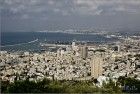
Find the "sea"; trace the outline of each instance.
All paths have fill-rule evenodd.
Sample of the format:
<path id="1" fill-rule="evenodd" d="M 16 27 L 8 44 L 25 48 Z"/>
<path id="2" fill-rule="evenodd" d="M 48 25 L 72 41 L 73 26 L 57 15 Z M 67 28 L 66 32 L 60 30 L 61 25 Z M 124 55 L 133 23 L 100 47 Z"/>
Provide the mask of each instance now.
<path id="1" fill-rule="evenodd" d="M 103 35 L 84 34 L 74 34 L 66 33 L 54 32 L 56 33 L 52 32 L 1 32 L 1 51 L 40 51 L 45 48 L 39 45 L 42 43 L 70 43 L 75 40 L 78 41 L 90 42 L 101 43 L 112 42 L 117 40 L 117 38 L 107 38 Z"/>

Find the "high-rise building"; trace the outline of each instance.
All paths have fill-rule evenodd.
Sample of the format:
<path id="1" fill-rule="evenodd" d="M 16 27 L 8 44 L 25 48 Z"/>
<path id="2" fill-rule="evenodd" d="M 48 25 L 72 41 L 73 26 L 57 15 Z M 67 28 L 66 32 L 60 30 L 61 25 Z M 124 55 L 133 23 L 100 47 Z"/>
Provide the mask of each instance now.
<path id="1" fill-rule="evenodd" d="M 120 45 L 117 45 L 118 49 L 118 52 L 120 52 Z"/>
<path id="2" fill-rule="evenodd" d="M 81 55 L 83 59 L 86 59 L 88 55 L 88 50 L 87 45 L 83 45 L 85 46 L 81 47 Z"/>
<path id="3" fill-rule="evenodd" d="M 76 45 L 75 41 L 73 41 L 72 44 L 72 49 L 74 50 Z"/>
<path id="4" fill-rule="evenodd" d="M 57 57 L 59 58 L 61 54 L 61 50 L 60 47 L 57 51 Z"/>
<path id="5" fill-rule="evenodd" d="M 103 64 L 103 60 L 104 56 L 103 53 L 95 53 L 93 57 L 93 61 L 91 63 L 91 76 L 95 78 L 96 79 L 100 76 L 101 76 L 103 72 L 103 67 L 102 69 Z"/>

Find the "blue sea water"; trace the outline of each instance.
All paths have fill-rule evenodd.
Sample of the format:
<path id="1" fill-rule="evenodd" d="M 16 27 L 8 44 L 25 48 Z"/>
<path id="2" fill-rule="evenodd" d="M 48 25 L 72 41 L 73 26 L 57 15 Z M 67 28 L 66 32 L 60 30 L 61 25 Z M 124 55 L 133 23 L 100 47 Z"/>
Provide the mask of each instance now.
<path id="1" fill-rule="evenodd" d="M 1 50 L 15 51 L 26 50 L 38 50 L 42 48 L 40 47 L 39 43 L 46 42 L 46 41 L 49 42 L 53 41 L 53 42 L 57 41 L 70 42 L 74 40 L 81 41 L 86 41 L 99 42 L 103 42 L 114 41 L 117 39 L 109 39 L 101 35 L 97 35 L 85 34 L 75 34 L 61 33 L 39 32 L 1 32 Z M 35 40 L 38 39 L 38 41 L 32 42 L 30 42 Z M 14 45 L 17 44 L 19 45 Z M 15 46 L 10 46 L 13 45 Z"/>

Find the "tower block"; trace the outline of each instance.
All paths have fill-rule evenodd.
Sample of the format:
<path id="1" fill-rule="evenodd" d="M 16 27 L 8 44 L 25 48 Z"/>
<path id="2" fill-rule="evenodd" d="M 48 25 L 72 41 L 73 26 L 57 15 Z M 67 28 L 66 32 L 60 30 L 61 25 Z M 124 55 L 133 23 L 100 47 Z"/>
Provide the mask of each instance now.
<path id="1" fill-rule="evenodd" d="M 101 53 L 97 52 L 99 53 L 95 53 L 93 57 L 93 59 L 91 63 L 91 76 L 95 78 L 96 79 L 100 76 L 102 75 L 103 71 L 103 65 L 104 59 L 104 55 L 105 54 Z"/>

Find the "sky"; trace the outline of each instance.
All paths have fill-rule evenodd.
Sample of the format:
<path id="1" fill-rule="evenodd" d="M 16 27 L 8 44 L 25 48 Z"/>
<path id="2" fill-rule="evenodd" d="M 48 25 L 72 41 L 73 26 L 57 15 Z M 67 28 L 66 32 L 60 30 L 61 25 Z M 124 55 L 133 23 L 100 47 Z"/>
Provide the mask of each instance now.
<path id="1" fill-rule="evenodd" d="M 140 0 L 0 0 L 0 5 L 1 13 L 0 11 L 1 19 L 1 28 L 2 32 L 7 32 L 18 31 L 16 32 L 25 31 L 33 31 L 52 30 L 50 31 L 57 30 L 75 29 L 78 30 L 91 30 L 89 29 L 98 30 L 109 30 L 113 31 L 117 30 L 128 31 L 126 30 L 132 31 L 136 31 L 140 30 Z"/>

